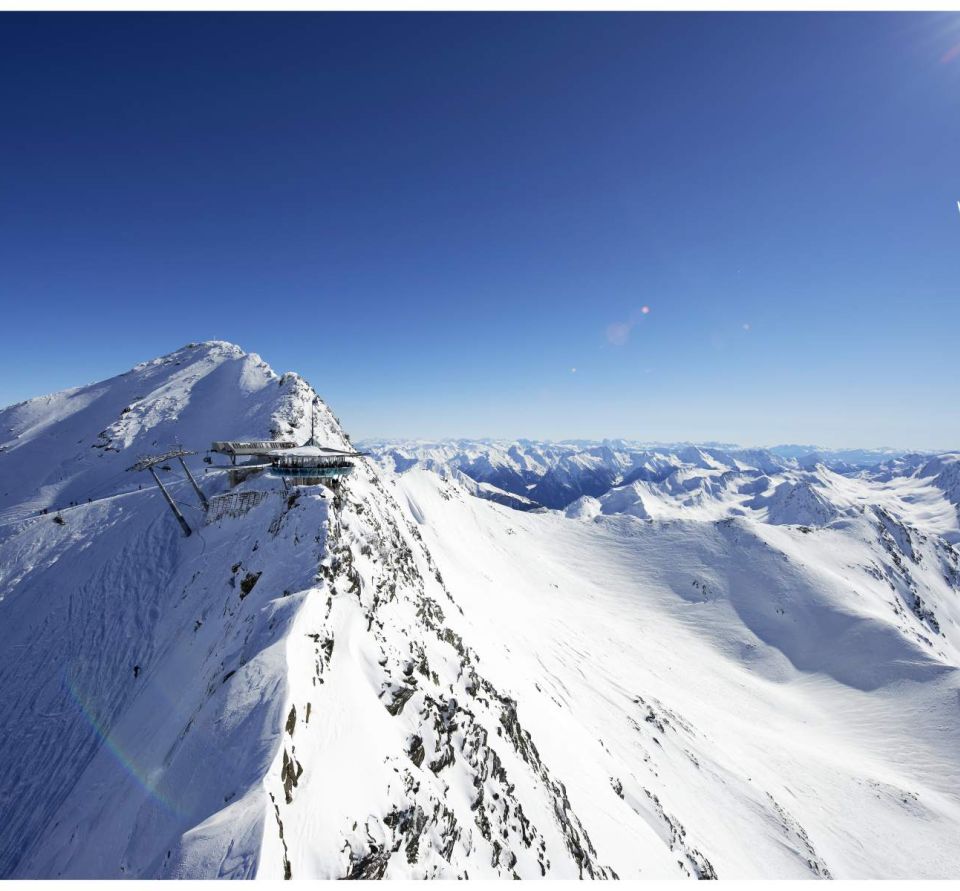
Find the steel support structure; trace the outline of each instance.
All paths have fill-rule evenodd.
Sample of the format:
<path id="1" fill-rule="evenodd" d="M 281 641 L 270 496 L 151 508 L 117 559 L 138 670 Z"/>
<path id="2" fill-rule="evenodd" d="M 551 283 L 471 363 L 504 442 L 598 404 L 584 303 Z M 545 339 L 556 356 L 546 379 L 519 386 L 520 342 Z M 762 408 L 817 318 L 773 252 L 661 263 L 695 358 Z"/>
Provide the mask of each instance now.
<path id="1" fill-rule="evenodd" d="M 150 464 L 147 468 L 153 477 L 178 521 L 186 537 L 191 535 L 192 531 L 186 520 L 169 493 L 162 483 L 153 466 Z"/>
<path id="2" fill-rule="evenodd" d="M 205 511 L 209 509 L 209 504 L 205 495 L 185 463 L 181 454 L 177 456 L 181 464 L 185 473 L 193 487 Z"/>

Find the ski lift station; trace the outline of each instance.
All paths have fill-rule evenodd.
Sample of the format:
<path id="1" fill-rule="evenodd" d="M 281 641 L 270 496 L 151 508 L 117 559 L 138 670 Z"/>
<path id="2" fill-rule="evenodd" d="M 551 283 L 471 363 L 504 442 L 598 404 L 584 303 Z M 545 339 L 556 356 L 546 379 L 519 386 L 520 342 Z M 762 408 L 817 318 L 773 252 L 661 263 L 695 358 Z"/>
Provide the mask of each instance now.
<path id="1" fill-rule="evenodd" d="M 292 440 L 243 440 L 214 441 L 209 451 L 229 457 L 230 465 L 209 467 L 208 472 L 227 472 L 230 492 L 207 497 L 183 460 L 187 456 L 195 454 L 178 446 L 158 455 L 144 456 L 128 470 L 150 472 L 186 536 L 191 536 L 192 530 L 175 501 L 156 473 L 156 467 L 171 459 L 178 459 L 200 502 L 207 522 L 218 521 L 225 516 L 237 516 L 258 505 L 272 488 L 268 484 L 265 491 L 235 490 L 248 478 L 265 474 L 280 478 L 285 490 L 292 486 L 326 485 L 337 489 L 339 479 L 350 474 L 355 466 L 352 460 L 368 454 L 316 445 L 314 423 L 311 417 L 311 437 L 305 444 L 299 446 Z M 212 463 L 208 456 L 205 462 Z"/>
<path id="2" fill-rule="evenodd" d="M 230 456 L 230 466 L 209 468 L 214 471 L 226 471 L 229 475 L 229 484 L 232 489 L 249 477 L 268 472 L 280 478 L 285 489 L 292 485 L 312 485 L 323 484 L 335 486 L 338 479 L 351 473 L 354 467 L 352 459 L 363 457 L 365 453 L 345 451 L 315 445 L 312 438 L 307 444 L 298 447 L 294 442 L 269 440 L 253 441 L 219 441 L 212 443 L 211 451 Z M 226 516 L 237 516 L 256 506 L 269 494 L 269 488 L 265 491 L 244 490 L 207 497 L 183 459 L 196 453 L 178 446 L 160 454 L 143 457 L 127 470 L 134 471 L 149 471 L 185 535 L 190 536 L 193 531 L 173 497 L 156 472 L 157 465 L 163 465 L 162 469 L 169 470 L 165 462 L 177 459 L 199 500 L 207 522 L 215 522 Z M 251 460 L 237 464 L 237 457 L 244 457 Z"/>
<path id="3" fill-rule="evenodd" d="M 310 485 L 336 479 L 350 474 L 354 466 L 352 459 L 362 457 L 364 453 L 344 451 L 315 445 L 312 440 L 301 447 L 290 441 L 271 440 L 263 441 L 214 441 L 211 446 L 211 451 L 229 456 L 231 463 L 231 479 L 238 482 L 254 472 L 269 471 L 294 484 Z M 237 464 L 237 457 L 245 457 L 251 460 Z"/>

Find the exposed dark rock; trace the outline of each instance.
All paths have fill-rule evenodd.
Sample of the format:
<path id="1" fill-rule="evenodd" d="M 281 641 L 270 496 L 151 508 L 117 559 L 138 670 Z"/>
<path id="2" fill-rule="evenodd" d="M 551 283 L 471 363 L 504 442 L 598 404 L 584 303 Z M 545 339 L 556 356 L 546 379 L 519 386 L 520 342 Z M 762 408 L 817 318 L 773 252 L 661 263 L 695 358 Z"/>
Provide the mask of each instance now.
<path id="1" fill-rule="evenodd" d="M 253 589 L 263 572 L 258 572 L 254 573 L 248 572 L 240 583 L 241 599 L 245 598 Z"/>

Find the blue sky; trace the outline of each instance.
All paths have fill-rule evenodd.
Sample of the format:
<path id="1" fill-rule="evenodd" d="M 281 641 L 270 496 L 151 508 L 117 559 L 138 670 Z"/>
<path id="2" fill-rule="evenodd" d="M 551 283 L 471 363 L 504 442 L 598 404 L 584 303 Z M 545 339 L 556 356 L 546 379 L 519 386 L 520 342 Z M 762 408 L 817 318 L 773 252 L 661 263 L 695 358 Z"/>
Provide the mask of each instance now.
<path id="1" fill-rule="evenodd" d="M 3 404 L 121 372 L 133 364 L 199 339 L 227 339 L 262 355 L 277 371 L 300 370 L 357 437 L 443 435 L 721 440 L 755 444 L 798 441 L 834 446 L 960 447 L 957 338 L 960 308 L 960 15 L 286 15 L 5 15 L 0 19 L 0 346 L 0 400 Z"/>

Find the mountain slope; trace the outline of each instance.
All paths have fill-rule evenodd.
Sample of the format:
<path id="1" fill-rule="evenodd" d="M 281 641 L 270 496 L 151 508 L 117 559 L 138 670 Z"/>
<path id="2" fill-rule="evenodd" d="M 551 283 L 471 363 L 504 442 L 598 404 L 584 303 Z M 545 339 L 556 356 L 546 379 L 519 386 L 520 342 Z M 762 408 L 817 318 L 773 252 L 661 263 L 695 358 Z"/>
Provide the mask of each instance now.
<path id="1" fill-rule="evenodd" d="M 582 814 L 601 857 L 608 856 L 621 876 L 659 875 L 654 852 L 636 840 L 651 825 L 688 871 L 732 876 L 947 876 L 958 867 L 954 838 L 960 816 L 957 707 L 958 584 L 956 551 L 928 538 L 910 561 L 896 545 L 887 553 L 876 517 L 860 514 L 848 527 L 810 531 L 743 520 L 650 522 L 622 514 L 575 521 L 558 514 L 524 514 L 480 501 L 426 471 L 414 469 L 398 477 L 395 485 L 417 506 L 423 535 L 468 618 L 464 638 L 490 640 L 484 659 L 491 677 L 511 686 L 547 759 L 569 778 L 570 799 L 587 803 Z M 889 589 L 908 562 L 914 588 L 938 605 L 946 638 L 937 635 Z"/>
<path id="2" fill-rule="evenodd" d="M 230 804 L 239 817 L 235 830 L 253 840 L 262 830 L 264 808 L 250 803 L 274 753 L 267 741 L 280 720 L 285 688 L 284 631 L 295 615 L 297 598 L 277 599 L 283 590 L 300 591 L 311 585 L 323 548 L 326 502 L 314 494 L 292 512 L 275 496 L 241 522 L 204 527 L 198 502 L 184 480 L 161 470 L 198 534 L 185 540 L 158 492 L 124 470 L 140 453 L 161 451 L 179 437 L 198 449 L 214 438 L 273 431 L 300 434 L 314 394 L 295 374 L 277 378 L 261 360 L 225 343 L 190 346 L 107 382 L 16 405 L 0 414 L 0 427 L 7 437 L 0 459 L 4 479 L 0 539 L 0 611 L 5 629 L 0 666 L 0 787 L 3 791 L 0 875 L 96 876 L 156 874 L 184 831 Z M 271 521 L 294 512 L 291 524 L 313 548 L 292 547 L 298 535 L 263 536 Z M 257 862 L 250 845 L 239 859 L 225 861 L 224 870 L 248 875 Z M 332 415 L 320 404 L 316 421 L 327 437 L 343 441 Z M 243 578 L 263 572 L 249 597 L 240 597 Z M 223 479 L 203 481 L 212 495 Z"/>

